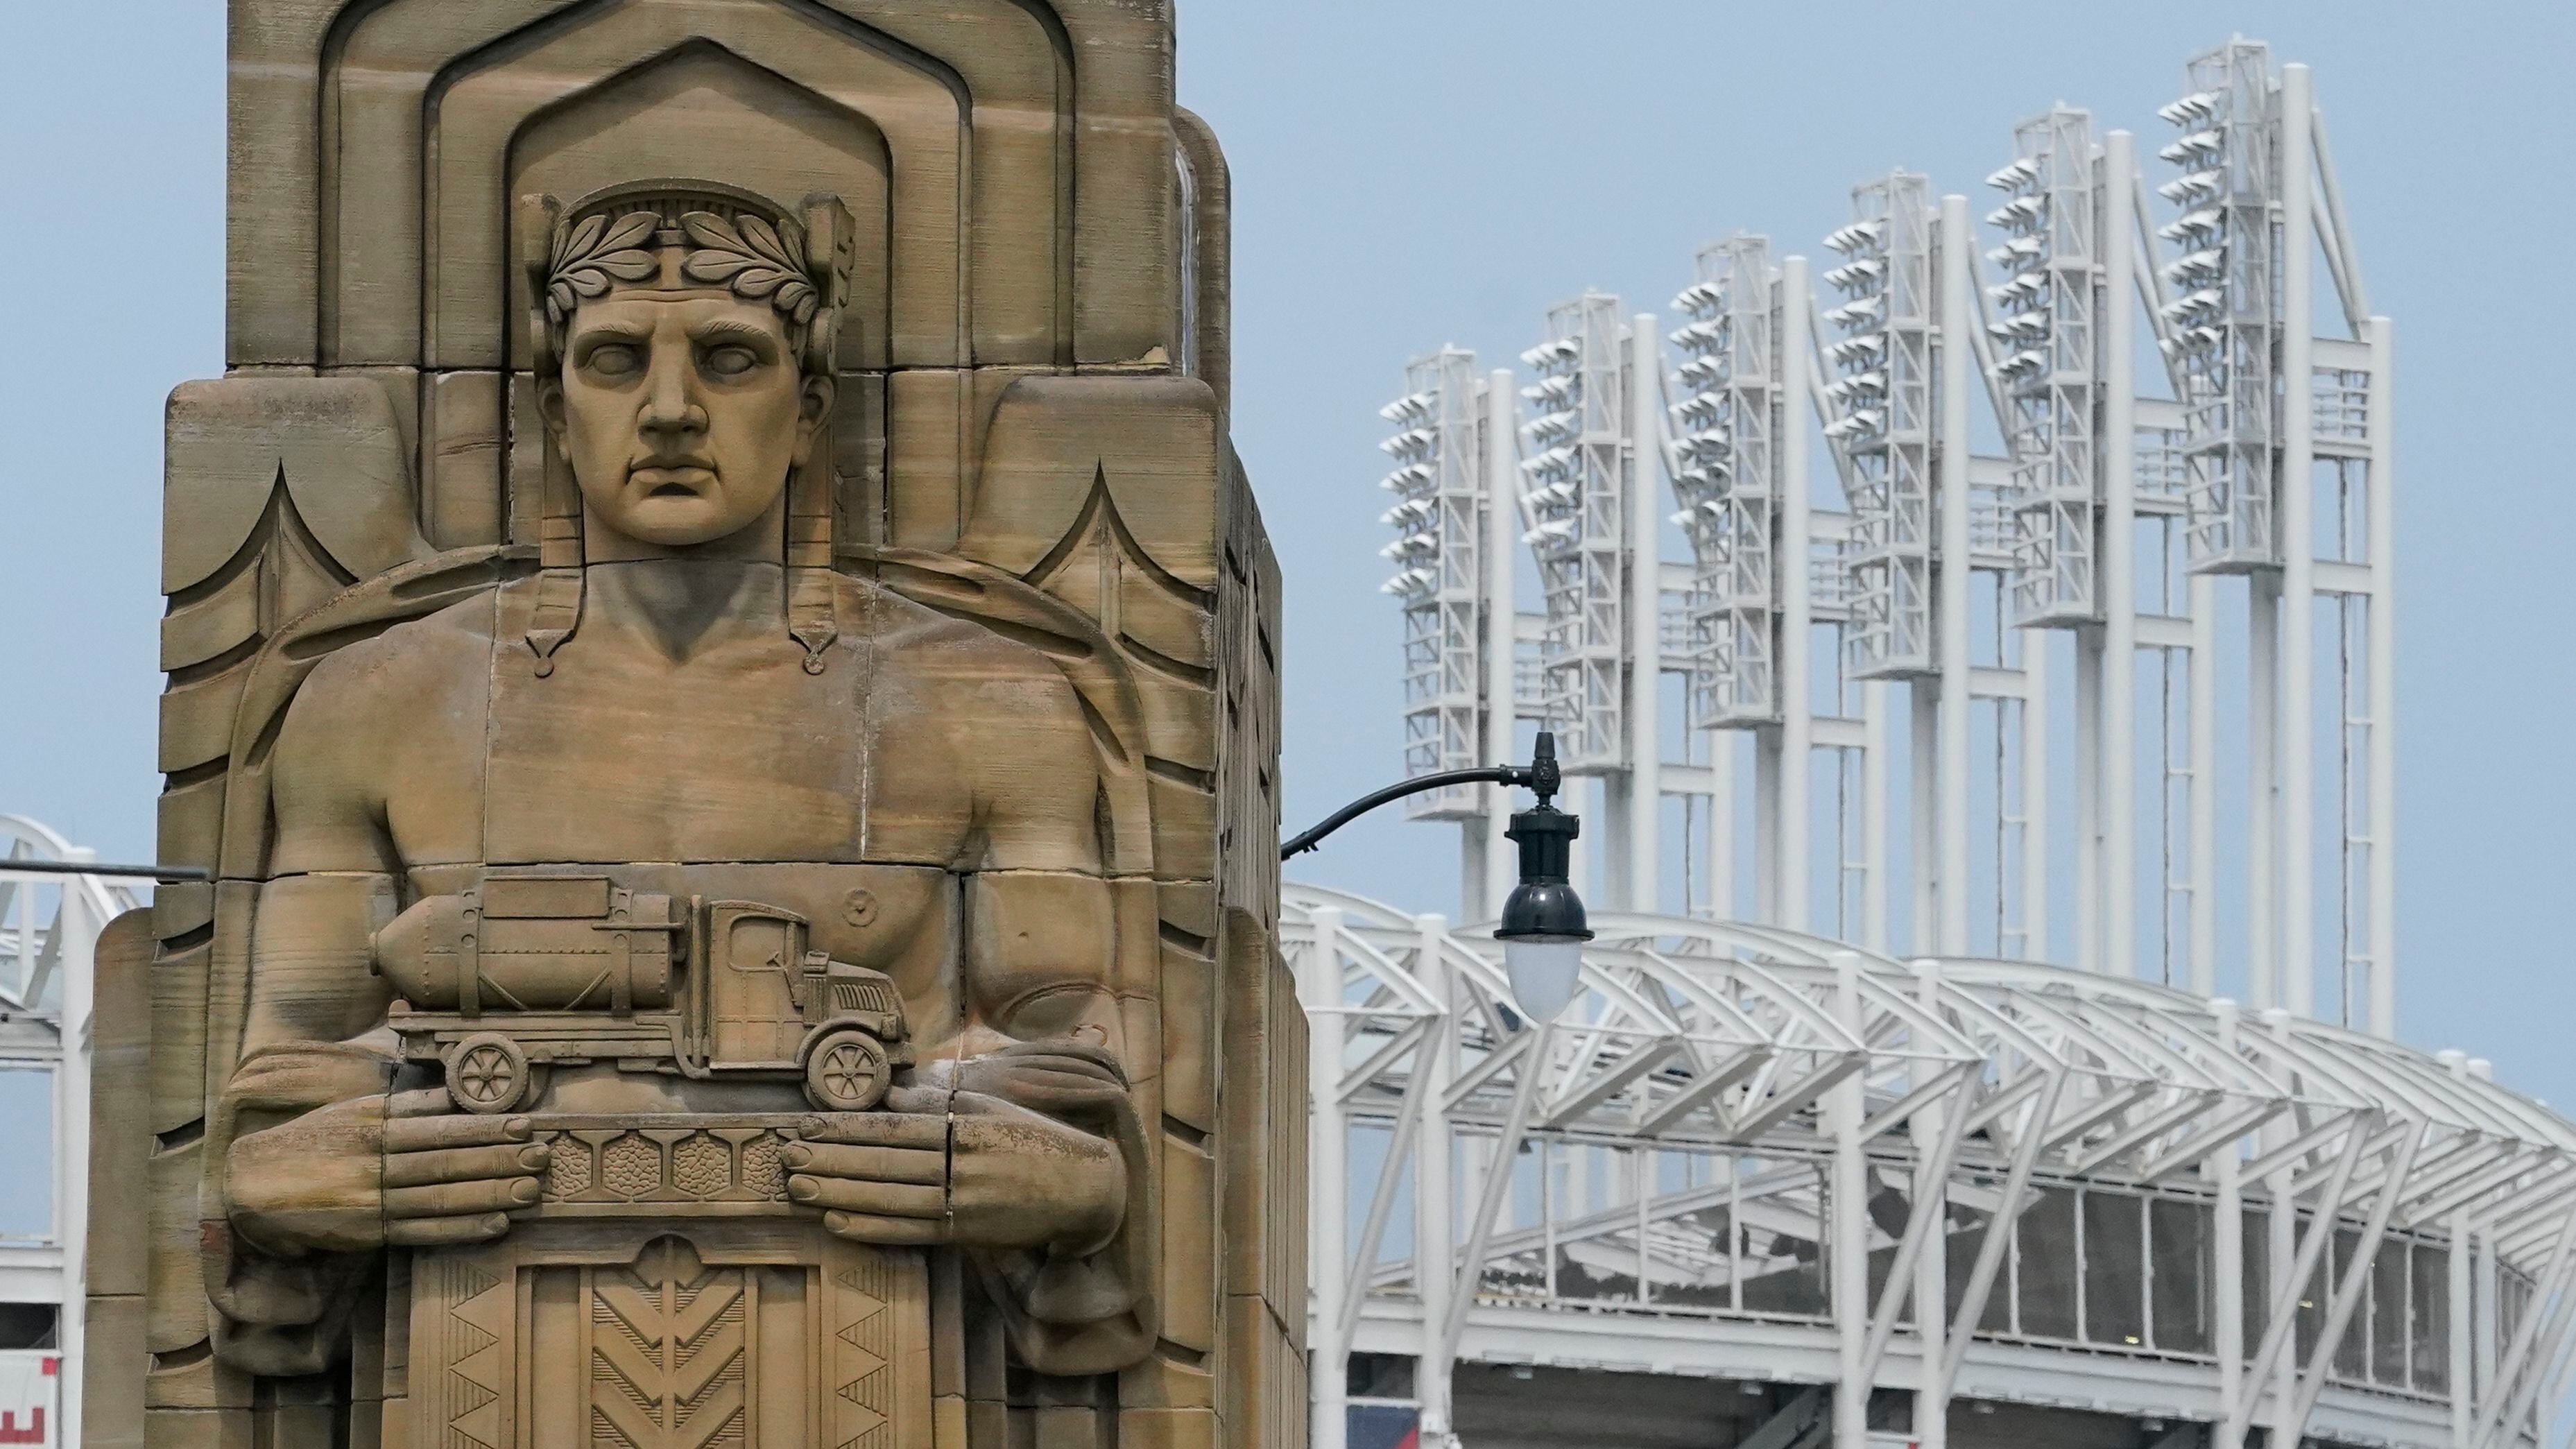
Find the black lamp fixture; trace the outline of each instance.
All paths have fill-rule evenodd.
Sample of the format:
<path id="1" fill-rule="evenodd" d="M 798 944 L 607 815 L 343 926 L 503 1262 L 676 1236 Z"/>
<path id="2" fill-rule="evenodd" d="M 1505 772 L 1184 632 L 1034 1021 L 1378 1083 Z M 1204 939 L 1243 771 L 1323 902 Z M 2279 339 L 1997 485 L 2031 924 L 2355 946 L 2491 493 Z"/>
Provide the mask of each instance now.
<path id="1" fill-rule="evenodd" d="M 1569 881 L 1572 843 L 1579 834 L 1580 819 L 1551 805 L 1561 783 L 1551 734 L 1543 731 L 1537 737 L 1529 786 L 1538 797 L 1532 809 L 1514 813 L 1505 835 L 1518 844 L 1520 878 L 1503 906 L 1494 936 L 1501 942 L 1515 1002 L 1536 1021 L 1550 1021 L 1571 1001 L 1578 988 L 1581 946 L 1593 938 L 1583 903 Z"/>
<path id="2" fill-rule="evenodd" d="M 1530 789 L 1538 797 L 1533 809 L 1513 813 L 1506 835 L 1519 846 L 1519 880 L 1504 904 L 1494 938 L 1501 942 L 1514 1000 L 1527 1019 L 1543 1023 L 1553 1019 L 1572 999 L 1578 988 L 1581 946 L 1593 938 L 1583 905 L 1569 878 L 1572 844 L 1579 834 L 1579 817 L 1553 807 L 1552 800 L 1563 784 L 1551 731 L 1537 733 L 1531 765 L 1482 767 L 1425 774 L 1360 798 L 1281 846 L 1282 861 L 1315 848 L 1328 835 L 1365 812 L 1405 796 L 1458 784 L 1491 782 Z"/>

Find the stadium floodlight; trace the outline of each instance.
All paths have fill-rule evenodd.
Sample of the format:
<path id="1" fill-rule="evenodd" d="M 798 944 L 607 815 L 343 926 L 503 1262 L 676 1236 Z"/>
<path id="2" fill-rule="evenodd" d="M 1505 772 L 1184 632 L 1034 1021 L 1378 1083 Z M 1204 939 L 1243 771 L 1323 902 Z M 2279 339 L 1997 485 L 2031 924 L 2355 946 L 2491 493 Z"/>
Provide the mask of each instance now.
<path id="1" fill-rule="evenodd" d="M 1867 365 L 1884 356 L 1885 342 L 1883 335 L 1872 333 L 1844 339 L 1831 343 L 1826 349 L 1829 359 L 1838 364 Z"/>
<path id="2" fill-rule="evenodd" d="M 1845 375 L 1827 386 L 1824 390 L 1827 396 L 1837 402 L 1846 402 L 1883 396 L 1886 389 L 1887 377 L 1883 371 L 1865 371 Z"/>
<path id="3" fill-rule="evenodd" d="M 1396 434 L 1379 444 L 1382 450 L 1402 461 L 1418 461 L 1427 456 L 1436 441 L 1436 435 L 1427 429 L 1411 428 Z"/>
<path id="4" fill-rule="evenodd" d="M 1577 432 L 1578 417 L 1569 411 L 1542 415 L 1524 426 L 1522 432 L 1533 444 L 1542 447 L 1549 447 L 1569 441 Z"/>
<path id="5" fill-rule="evenodd" d="M 2161 118 L 2177 126 L 2192 125 L 2205 121 L 2214 115 L 2223 97 L 2218 92 L 2202 91 L 2183 97 L 2159 109 L 2158 114 Z"/>
<path id="6" fill-rule="evenodd" d="M 1398 573 L 1381 586 L 1381 592 L 1400 597 L 1417 595 L 1427 590 L 1436 577 L 1431 570 L 1413 566 Z"/>
<path id="7" fill-rule="evenodd" d="M 1872 294 L 1851 300 L 1832 309 L 1825 314 L 1827 320 L 1839 326 L 1849 327 L 1884 316 L 1886 299 L 1883 294 Z"/>
<path id="8" fill-rule="evenodd" d="M 2002 320 L 1988 325 L 1986 329 L 1989 336 L 2002 343 L 2016 346 L 2045 338 L 2050 330 L 2050 320 L 2044 312 L 2025 312 L 2009 316 Z"/>
<path id="9" fill-rule="evenodd" d="M 2204 164 L 2216 160 L 2221 154 L 2224 133 L 2214 128 L 2191 133 L 2165 146 L 2158 153 L 2161 159 L 2177 164 Z"/>
<path id="10" fill-rule="evenodd" d="M 1886 235 L 1885 223 L 1877 221 L 1860 221 L 1848 224 L 1829 234 L 1824 241 L 1827 247 L 1841 254 L 1850 254 L 1856 251 L 1881 245 Z"/>
<path id="11" fill-rule="evenodd" d="M 1435 400 L 1432 394 L 1417 392 L 1398 399 L 1380 410 L 1380 417 L 1391 424 L 1409 424 L 1418 422 L 1426 416 L 1429 408 Z"/>
<path id="12" fill-rule="evenodd" d="M 2175 204 L 2191 206 L 2217 197 L 2224 191 L 2226 178 L 2224 169 L 2204 168 L 2186 174 L 2157 187 L 2158 194 Z"/>
<path id="13" fill-rule="evenodd" d="M 2206 207 L 2189 212 L 2158 229 L 2158 235 L 2166 240 L 2196 247 L 2206 246 L 2220 237 L 2223 231 L 2223 212 L 2218 208 Z"/>
<path id="14" fill-rule="evenodd" d="M 2045 196 L 2025 195 L 2014 198 L 1986 216 L 1988 225 L 2019 230 L 2027 230 L 2044 223 L 2047 213 L 2047 202 Z"/>
<path id="15" fill-rule="evenodd" d="M 1987 186 L 2000 190 L 2013 190 L 2026 185 L 2038 175 L 2038 163 L 2032 158 L 2017 159 L 1987 176 L 1984 181 Z"/>
<path id="16" fill-rule="evenodd" d="M 1722 290 L 1715 283 L 1701 282 L 1686 288 L 1675 296 L 1671 304 L 1673 310 L 1694 314 L 1706 311 L 1716 306 L 1722 299 Z"/>
<path id="17" fill-rule="evenodd" d="M 2025 236 L 2014 238 L 1987 252 L 1987 261 L 1998 266 L 2017 270 L 2031 266 L 2045 258 L 2046 244 L 2041 238 Z"/>
<path id="18" fill-rule="evenodd" d="M 1862 257 L 1827 271 L 1823 279 L 1837 290 L 1848 294 L 1874 286 L 1885 276 L 1886 266 L 1884 262 L 1874 258 Z"/>
<path id="19" fill-rule="evenodd" d="M 2041 269 L 2018 273 L 2002 283 L 1989 286 L 1986 290 L 1990 297 L 2008 306 L 2035 304 L 2045 297 L 2050 288 L 2049 274 Z"/>
<path id="20" fill-rule="evenodd" d="M 1714 396 L 1704 393 L 1696 393 L 1671 409 L 1672 415 L 1695 430 L 1713 426 L 1722 419 L 1722 405 Z M 1694 382 L 1710 380 L 1706 374 L 1690 378 Z"/>
<path id="21" fill-rule="evenodd" d="M 2207 287 L 2223 278 L 2227 256 L 2224 248 L 2208 248 L 2188 254 L 2165 265 L 2161 270 L 2164 277 L 2177 286 L 2196 288 Z"/>
<path id="22" fill-rule="evenodd" d="M 1522 365 L 1535 369 L 1545 369 L 1561 366 L 1580 357 L 1580 344 L 1571 339 L 1560 339 L 1534 347 L 1520 354 Z"/>
<path id="23" fill-rule="evenodd" d="M 1694 352 L 1704 352 L 1724 344 L 1728 330 L 1724 318 L 1712 318 L 1693 322 L 1670 332 L 1668 340 L 1675 345 Z"/>
<path id="24" fill-rule="evenodd" d="M 1566 376 L 1552 376 L 1544 378 L 1534 385 L 1520 390 L 1520 395 L 1525 401 L 1554 410 L 1562 408 L 1573 393 L 1576 384 L 1573 378 Z"/>

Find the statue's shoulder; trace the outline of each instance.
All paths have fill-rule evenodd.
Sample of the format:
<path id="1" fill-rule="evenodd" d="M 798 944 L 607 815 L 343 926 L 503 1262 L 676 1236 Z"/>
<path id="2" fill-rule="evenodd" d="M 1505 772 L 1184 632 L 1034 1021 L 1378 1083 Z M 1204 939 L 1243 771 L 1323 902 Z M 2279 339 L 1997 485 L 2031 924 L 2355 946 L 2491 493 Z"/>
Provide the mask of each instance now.
<path id="1" fill-rule="evenodd" d="M 332 705 L 358 705 L 397 712 L 467 687 L 479 693 L 487 684 L 499 615 L 513 584 L 501 584 L 416 618 L 396 622 L 378 632 L 341 644 L 320 661 L 297 695 L 296 711 Z"/>
<path id="2" fill-rule="evenodd" d="M 876 581 L 844 575 L 840 578 L 844 617 L 867 619 L 866 634 L 878 652 L 880 663 L 927 675 L 974 679 L 1010 678 L 1064 683 L 1063 669 L 1006 610 L 979 611 L 941 600 L 937 605 Z"/>

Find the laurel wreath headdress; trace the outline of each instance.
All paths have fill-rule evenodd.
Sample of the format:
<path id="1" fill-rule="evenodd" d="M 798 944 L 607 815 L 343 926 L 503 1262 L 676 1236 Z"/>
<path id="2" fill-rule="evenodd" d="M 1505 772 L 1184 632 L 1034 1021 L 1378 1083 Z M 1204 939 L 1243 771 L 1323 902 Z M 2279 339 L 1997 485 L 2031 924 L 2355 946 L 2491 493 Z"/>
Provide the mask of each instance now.
<path id="1" fill-rule="evenodd" d="M 848 214 L 835 199 L 808 198 L 805 221 L 781 214 L 764 217 L 755 206 L 729 195 L 670 191 L 611 195 L 554 219 L 540 283 L 548 354 L 556 354 L 578 304 L 602 297 L 615 286 L 648 283 L 660 274 L 666 250 L 683 248 L 679 274 L 689 282 L 724 287 L 747 301 L 766 301 L 780 314 L 808 365 L 829 366 L 840 304 L 847 289 L 851 244 Z"/>

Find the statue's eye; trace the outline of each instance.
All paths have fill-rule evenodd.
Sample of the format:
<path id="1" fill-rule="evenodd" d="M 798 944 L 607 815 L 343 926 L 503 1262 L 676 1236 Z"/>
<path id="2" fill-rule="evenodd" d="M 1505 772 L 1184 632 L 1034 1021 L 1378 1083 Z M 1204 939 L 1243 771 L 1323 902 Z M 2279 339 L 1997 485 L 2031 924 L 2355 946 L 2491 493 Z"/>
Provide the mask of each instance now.
<path id="1" fill-rule="evenodd" d="M 619 378 L 631 376 L 641 371 L 642 357 L 641 350 L 629 344 L 615 343 L 604 343 L 589 350 L 583 359 L 589 370 L 606 377 Z"/>
<path id="2" fill-rule="evenodd" d="M 704 366 L 709 373 L 715 376 L 729 378 L 739 377 L 751 371 L 759 365 L 759 357 L 750 349 L 736 344 L 712 348 L 705 354 Z"/>

